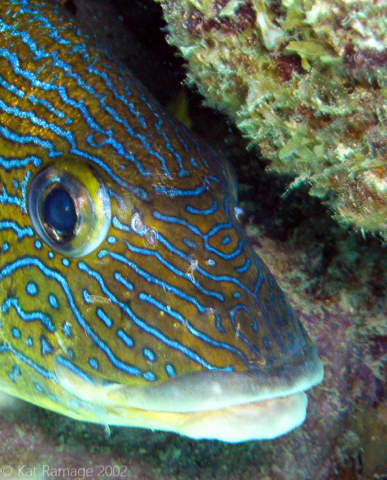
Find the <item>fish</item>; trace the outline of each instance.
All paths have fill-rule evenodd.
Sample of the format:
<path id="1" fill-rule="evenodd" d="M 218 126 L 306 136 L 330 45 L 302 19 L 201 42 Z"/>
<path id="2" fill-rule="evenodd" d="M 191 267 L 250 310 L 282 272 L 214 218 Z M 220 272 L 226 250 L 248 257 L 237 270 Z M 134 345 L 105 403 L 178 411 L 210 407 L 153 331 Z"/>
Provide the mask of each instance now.
<path id="1" fill-rule="evenodd" d="M 163 430 L 198 439 L 214 439 L 230 443 L 275 438 L 301 425 L 307 412 L 307 390 L 323 380 L 323 366 L 308 335 L 271 273 L 254 251 L 240 223 L 236 179 L 229 163 L 160 107 L 127 68 L 114 60 L 76 20 L 67 16 L 62 7 L 48 0 L 10 0 L 0 3 L 0 390 L 26 401 L 81 421 Z"/>

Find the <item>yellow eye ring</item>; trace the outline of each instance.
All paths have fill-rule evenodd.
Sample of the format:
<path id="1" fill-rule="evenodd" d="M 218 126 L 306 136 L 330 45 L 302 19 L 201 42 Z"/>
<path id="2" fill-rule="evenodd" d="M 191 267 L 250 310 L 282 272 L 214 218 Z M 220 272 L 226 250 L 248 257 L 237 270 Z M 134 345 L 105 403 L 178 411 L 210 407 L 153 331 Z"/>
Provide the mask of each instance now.
<path id="1" fill-rule="evenodd" d="M 67 159 L 56 161 L 39 172 L 32 181 L 28 193 L 28 210 L 33 227 L 44 242 L 53 249 L 67 256 L 78 257 L 86 255 L 99 246 L 106 236 L 111 222 L 111 212 L 110 199 L 108 191 L 95 169 L 87 163 Z"/>

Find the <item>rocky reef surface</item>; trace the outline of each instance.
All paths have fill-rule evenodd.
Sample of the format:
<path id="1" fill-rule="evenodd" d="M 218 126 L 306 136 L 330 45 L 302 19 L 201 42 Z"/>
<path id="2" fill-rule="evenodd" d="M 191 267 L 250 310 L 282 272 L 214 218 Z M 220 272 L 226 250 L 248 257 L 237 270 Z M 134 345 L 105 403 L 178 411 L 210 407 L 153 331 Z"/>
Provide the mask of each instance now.
<path id="1" fill-rule="evenodd" d="M 82 423 L 30 405 L 4 397 L 0 403 L 0 478 L 51 478 L 156 480 L 381 480 L 387 477 L 387 324 L 387 251 L 378 239 L 350 233 L 334 222 L 318 199 L 309 199 L 307 191 L 301 188 L 284 195 L 288 181 L 281 175 L 265 172 L 265 162 L 258 159 L 255 151 L 246 152 L 246 142 L 213 111 L 192 108 L 191 115 L 195 129 L 212 144 L 224 150 L 236 166 L 245 213 L 245 227 L 257 253 L 262 257 L 278 280 L 310 335 L 325 366 L 325 382 L 309 391 L 308 419 L 300 428 L 276 440 L 230 445 L 213 441 L 195 441 L 172 434 L 138 429 L 111 427 Z M 138 15 L 138 25 L 157 17 L 152 1 L 127 2 L 123 0 L 73 0 L 65 2 L 71 13 L 84 20 L 125 62 L 134 45 L 131 15 Z M 175 74 L 175 61 L 156 54 L 164 68 L 155 83 L 166 81 L 171 87 L 161 88 L 162 100 L 168 102 L 168 90 L 176 91 L 182 73 Z M 146 41 L 141 59 L 150 58 L 146 71 L 154 62 L 155 50 Z"/>
<path id="2" fill-rule="evenodd" d="M 270 169 L 295 175 L 293 186 L 306 182 L 311 186 L 310 193 L 326 199 L 339 221 L 367 231 L 380 232 L 387 237 L 387 134 L 386 129 L 387 107 L 387 3 L 383 0 L 325 0 L 160 0 L 168 25 L 170 43 L 177 46 L 187 62 L 188 80 L 197 87 L 210 105 L 227 113 L 254 145 L 259 145 L 265 157 L 270 159 Z"/>

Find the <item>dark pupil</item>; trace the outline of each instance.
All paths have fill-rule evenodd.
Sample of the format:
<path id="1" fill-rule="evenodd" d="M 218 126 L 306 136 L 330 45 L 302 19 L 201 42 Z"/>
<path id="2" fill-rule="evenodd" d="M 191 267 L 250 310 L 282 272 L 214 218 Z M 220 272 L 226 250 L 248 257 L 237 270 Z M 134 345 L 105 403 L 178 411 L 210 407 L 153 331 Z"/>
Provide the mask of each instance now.
<path id="1" fill-rule="evenodd" d="M 53 229 L 63 236 L 68 236 L 72 234 L 75 228 L 77 220 L 77 216 L 73 201 L 68 191 L 61 187 L 53 188 L 45 199 L 43 206 L 43 214 L 45 222 Z"/>

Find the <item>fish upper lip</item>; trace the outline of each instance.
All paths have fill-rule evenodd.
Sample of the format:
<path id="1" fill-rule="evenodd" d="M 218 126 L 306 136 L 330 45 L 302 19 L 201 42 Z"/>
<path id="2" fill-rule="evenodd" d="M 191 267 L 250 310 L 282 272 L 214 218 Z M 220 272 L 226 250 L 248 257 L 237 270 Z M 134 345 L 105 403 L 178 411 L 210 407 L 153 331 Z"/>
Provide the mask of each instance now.
<path id="1" fill-rule="evenodd" d="M 122 400 L 126 397 L 126 404 L 136 408 L 169 412 L 187 412 L 204 411 L 218 409 L 281 397 L 286 397 L 309 389 L 322 381 L 324 373 L 322 363 L 313 348 L 308 359 L 299 364 L 284 364 L 281 368 L 241 372 L 207 371 L 190 372 L 173 378 L 154 386 L 132 389 L 132 387 L 122 386 L 122 390 L 119 394 Z"/>
<path id="2" fill-rule="evenodd" d="M 305 419 L 308 400 L 304 391 L 296 394 L 285 397 L 274 398 L 269 400 L 233 406 L 222 409 L 200 412 L 173 414 L 165 412 L 160 415 L 160 419 L 170 416 L 172 429 L 183 435 L 198 439 L 206 438 L 235 443 L 252 440 L 272 439 L 284 434 L 301 425 Z"/>

